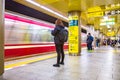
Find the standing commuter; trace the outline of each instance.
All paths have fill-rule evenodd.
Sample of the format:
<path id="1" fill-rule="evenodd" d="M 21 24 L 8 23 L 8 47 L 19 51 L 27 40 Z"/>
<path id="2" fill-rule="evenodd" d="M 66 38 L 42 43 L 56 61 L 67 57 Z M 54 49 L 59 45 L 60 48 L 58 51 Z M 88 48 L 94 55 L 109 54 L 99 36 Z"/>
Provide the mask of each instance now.
<path id="1" fill-rule="evenodd" d="M 120 44 L 120 39 L 119 37 L 118 43 Z"/>
<path id="2" fill-rule="evenodd" d="M 88 50 L 92 50 L 92 46 L 93 38 L 90 33 L 88 33 L 87 38 L 87 48 Z"/>
<path id="3" fill-rule="evenodd" d="M 56 67 L 60 67 L 60 64 L 64 65 L 64 58 L 65 56 L 63 46 L 64 48 L 64 41 L 60 41 L 59 34 L 60 36 L 59 32 L 63 29 L 65 28 L 63 22 L 59 19 L 58 18 L 55 22 L 55 27 L 53 31 L 51 33 L 54 37 L 54 41 L 56 49 L 57 55 L 57 63 L 52 66 Z M 62 36 L 63 36 L 63 35 L 62 34 Z"/>
<path id="4" fill-rule="evenodd" d="M 88 39 L 88 34 L 87 36 L 87 41 L 86 39 L 87 46 L 87 50 L 89 50 Z"/>
<path id="5" fill-rule="evenodd" d="M 96 46 L 99 47 L 100 47 L 100 39 L 98 38 L 96 38 Z"/>

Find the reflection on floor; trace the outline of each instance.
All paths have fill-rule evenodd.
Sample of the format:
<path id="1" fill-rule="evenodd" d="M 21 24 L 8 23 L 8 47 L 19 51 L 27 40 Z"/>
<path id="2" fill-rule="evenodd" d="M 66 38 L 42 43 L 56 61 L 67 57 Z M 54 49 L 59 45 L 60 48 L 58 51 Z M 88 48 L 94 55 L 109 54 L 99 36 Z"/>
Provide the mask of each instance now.
<path id="1" fill-rule="evenodd" d="M 110 47 L 100 47 L 102 48 L 97 48 L 92 52 L 88 52 L 84 49 L 83 51 L 82 49 L 82 55 L 80 56 L 72 56 L 66 55 L 65 60 L 65 65 L 62 65 L 58 68 L 51 66 L 56 62 L 56 58 L 53 58 L 36 62 L 22 66 L 13 68 L 14 69 L 5 70 L 5 73 L 3 75 L 4 80 L 120 80 L 120 49 L 114 49 Z"/>

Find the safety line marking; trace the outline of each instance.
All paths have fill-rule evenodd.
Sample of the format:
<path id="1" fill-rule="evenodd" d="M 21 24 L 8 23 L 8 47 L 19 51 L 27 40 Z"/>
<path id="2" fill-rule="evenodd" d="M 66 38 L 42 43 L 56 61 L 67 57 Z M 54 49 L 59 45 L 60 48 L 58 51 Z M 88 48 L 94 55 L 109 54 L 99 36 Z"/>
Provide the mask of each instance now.
<path id="1" fill-rule="evenodd" d="M 5 65 L 5 70 L 13 69 L 13 68 L 21 66 L 32 63 L 43 60 L 45 60 L 56 57 L 58 55 L 55 53 L 49 55 L 45 55 L 39 58 L 37 58 L 30 60 L 26 60 L 21 62 L 17 62 L 12 64 Z M 68 51 L 65 51 L 65 54 L 68 54 Z M 83 48 L 81 49 L 85 49 L 87 48 Z"/>
<path id="2" fill-rule="evenodd" d="M 27 64 L 33 63 L 38 61 L 45 60 L 56 57 L 58 55 L 55 53 L 49 55 L 45 55 L 39 58 L 37 58 L 30 60 L 26 60 L 24 61 L 11 64 L 5 65 L 5 70 L 13 69 L 13 68 L 26 65 Z M 65 54 L 68 54 L 68 51 L 66 51 Z"/>
<path id="3" fill-rule="evenodd" d="M 53 55 L 47 55 L 40 58 L 37 58 L 33 60 L 27 60 L 20 62 L 12 64 L 5 65 L 5 70 L 8 69 L 15 67 L 17 67 L 23 65 L 29 64 L 35 62 L 48 59 L 56 57 L 56 54 L 51 54 Z"/>
<path id="4" fill-rule="evenodd" d="M 93 52 L 97 52 L 100 53 L 98 52 L 103 53 L 107 52 L 108 53 L 109 52 L 116 53 L 120 52 L 120 50 L 111 50 L 107 51 L 103 50 L 104 51 L 98 50 L 97 51 L 93 51 Z"/>
<path id="5" fill-rule="evenodd" d="M 28 65 L 27 64 L 33 63 L 38 61 L 45 60 L 56 57 L 57 55 L 58 54 L 54 53 L 53 54 L 41 56 L 40 58 L 36 58 L 31 60 L 26 60 L 21 62 L 17 62 L 12 64 L 5 65 L 5 70 L 8 70 L 16 67 Z M 112 51 L 113 53 L 116 52 L 114 53 L 120 52 L 120 50 L 109 50 Z M 100 52 L 108 52 L 106 51 L 98 51 L 100 50 L 96 51 L 95 52 L 99 53 Z M 68 51 L 66 51 L 65 54 L 68 54 Z M 83 48 L 81 49 L 85 49 L 87 48 Z M 94 50 L 93 52 L 94 54 Z"/>

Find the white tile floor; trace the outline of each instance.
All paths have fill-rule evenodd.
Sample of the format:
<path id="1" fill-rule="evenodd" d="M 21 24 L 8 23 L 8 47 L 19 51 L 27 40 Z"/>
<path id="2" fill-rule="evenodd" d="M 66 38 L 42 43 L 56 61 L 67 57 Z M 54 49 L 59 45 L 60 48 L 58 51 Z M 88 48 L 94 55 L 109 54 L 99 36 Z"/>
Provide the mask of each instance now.
<path id="1" fill-rule="evenodd" d="M 82 55 L 80 56 L 72 56 L 66 55 L 65 60 L 65 65 L 62 65 L 58 68 L 52 66 L 55 62 L 56 64 L 56 58 L 54 58 L 37 62 L 30 64 L 29 64 L 25 66 L 18 67 L 8 70 L 7 69 L 3 75 L 3 80 L 120 80 L 120 49 L 116 49 L 116 50 L 110 47 L 102 47 L 94 50 L 94 52 L 90 53 L 89 53 L 85 50 L 82 51 Z"/>

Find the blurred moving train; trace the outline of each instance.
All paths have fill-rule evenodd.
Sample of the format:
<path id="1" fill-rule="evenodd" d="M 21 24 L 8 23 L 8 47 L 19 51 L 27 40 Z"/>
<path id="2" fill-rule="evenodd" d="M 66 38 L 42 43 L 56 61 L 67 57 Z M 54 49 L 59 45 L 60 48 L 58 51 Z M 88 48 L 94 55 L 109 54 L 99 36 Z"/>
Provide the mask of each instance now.
<path id="1" fill-rule="evenodd" d="M 53 36 L 51 34 L 51 30 L 55 29 L 54 28 L 54 24 L 50 23 L 49 23 L 45 21 L 40 20 L 26 16 L 18 14 L 15 14 L 7 12 L 5 14 L 5 59 L 11 58 L 22 57 L 32 55 L 42 54 L 55 51 L 55 46 L 53 40 Z M 86 34 L 84 33 L 80 34 L 82 35 L 82 42 L 81 40 L 82 44 L 81 43 L 82 47 L 87 45 L 85 44 L 86 38 Z M 64 46 L 64 49 L 68 49 L 68 45 L 67 42 Z"/>

